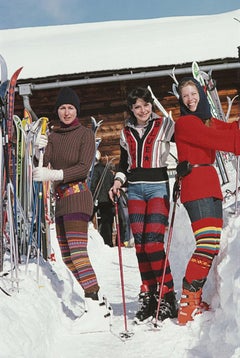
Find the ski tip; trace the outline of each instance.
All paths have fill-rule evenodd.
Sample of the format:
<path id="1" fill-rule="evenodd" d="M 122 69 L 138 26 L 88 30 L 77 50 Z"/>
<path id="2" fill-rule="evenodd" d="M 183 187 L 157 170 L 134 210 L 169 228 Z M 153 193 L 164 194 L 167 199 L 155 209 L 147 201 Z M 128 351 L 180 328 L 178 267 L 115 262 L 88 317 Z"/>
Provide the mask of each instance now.
<path id="1" fill-rule="evenodd" d="M 1 292 L 2 292 L 6 295 L 10 297 L 11 297 L 11 294 L 1 287 L 0 288 Z"/>

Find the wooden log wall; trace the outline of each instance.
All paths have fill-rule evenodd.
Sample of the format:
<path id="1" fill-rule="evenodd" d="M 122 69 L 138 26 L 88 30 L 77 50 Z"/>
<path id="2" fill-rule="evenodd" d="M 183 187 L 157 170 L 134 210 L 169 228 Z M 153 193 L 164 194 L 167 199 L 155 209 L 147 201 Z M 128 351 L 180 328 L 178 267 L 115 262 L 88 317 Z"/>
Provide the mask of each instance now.
<path id="1" fill-rule="evenodd" d="M 81 103 L 81 110 L 80 119 L 85 126 L 91 126 L 91 115 L 98 121 L 103 120 L 103 123 L 97 133 L 97 136 L 101 138 L 100 150 L 103 158 L 107 156 L 110 158 L 115 157 L 114 164 L 117 165 L 119 158 L 119 138 L 120 132 L 128 115 L 126 104 L 126 98 L 129 91 L 137 86 L 146 86 L 150 85 L 155 95 L 160 101 L 167 111 L 171 111 L 174 119 L 177 119 L 179 115 L 179 109 L 178 102 L 175 96 L 170 93 L 173 81 L 170 76 L 137 80 L 122 81 L 84 85 L 72 87 L 79 95 Z M 240 95 L 240 69 L 230 69 L 232 70 L 219 71 L 213 72 L 213 76 L 216 82 L 219 95 L 225 114 L 228 106 L 227 97 L 233 98 L 236 95 Z M 52 124 L 56 119 L 56 115 L 54 112 L 54 106 L 59 90 L 57 87 L 56 89 L 40 90 L 33 91 L 30 101 L 32 108 L 38 117 L 45 116 L 49 117 Z M 21 96 L 17 92 L 16 96 L 15 113 L 22 117 L 23 115 L 23 101 Z M 232 117 L 239 115 L 240 111 L 239 99 L 234 102 L 231 113 Z M 19 81 L 19 83 L 30 83 L 45 82 L 42 80 L 31 79 L 33 80 Z M 69 76 L 67 77 L 62 76 L 60 80 L 64 81 L 69 80 Z M 179 76 L 180 79 L 185 76 Z M 52 78 L 49 82 L 53 82 Z"/>

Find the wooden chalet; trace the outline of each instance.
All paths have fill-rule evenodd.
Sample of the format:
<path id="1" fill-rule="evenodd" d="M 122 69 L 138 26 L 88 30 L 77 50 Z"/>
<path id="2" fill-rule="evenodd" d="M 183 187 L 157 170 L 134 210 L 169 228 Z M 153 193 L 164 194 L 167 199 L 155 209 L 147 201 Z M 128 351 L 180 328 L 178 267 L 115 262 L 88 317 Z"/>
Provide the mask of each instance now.
<path id="1" fill-rule="evenodd" d="M 207 72 L 211 70 L 216 83 L 223 110 L 227 113 L 228 99 L 240 94 L 240 64 L 239 55 L 240 41 L 240 9 L 229 13 L 206 16 L 167 18 L 133 21 L 123 21 L 34 28 L 6 30 L 0 38 L 0 52 L 13 70 L 21 66 L 25 66 L 18 81 L 15 108 L 15 113 L 22 117 L 24 106 L 29 103 L 38 117 L 47 116 L 53 122 L 56 118 L 54 106 L 59 89 L 64 86 L 69 86 L 75 89 L 80 98 L 81 104 L 80 118 L 84 125 L 91 126 L 91 117 L 103 122 L 97 134 L 101 139 L 100 149 L 102 156 L 115 157 L 115 165 L 119 161 L 119 133 L 127 117 L 126 98 L 130 90 L 137 86 L 146 86 L 150 85 L 155 95 L 167 111 L 172 113 L 174 120 L 179 116 L 179 108 L 177 98 L 171 93 L 173 80 L 170 76 L 174 67 L 177 79 L 191 75 L 191 61 L 197 61 L 201 69 Z M 236 116 L 240 114 L 239 100 L 234 100 L 231 116 Z"/>
<path id="2" fill-rule="evenodd" d="M 124 122 L 128 115 L 126 104 L 126 98 L 129 91 L 136 86 L 146 86 L 150 85 L 154 93 L 166 110 L 171 111 L 174 119 L 178 119 L 179 111 L 178 101 L 171 91 L 173 81 L 170 75 L 174 65 L 155 68 L 140 68 L 132 70 L 122 70 L 115 73 L 111 71 L 79 74 L 22 80 L 18 81 L 18 93 L 16 93 L 15 113 L 22 117 L 23 115 L 23 100 L 27 93 L 32 108 L 38 117 L 47 116 L 52 124 L 56 117 L 54 110 L 54 104 L 60 87 L 67 85 L 75 89 L 79 96 L 81 101 L 81 113 L 80 117 L 83 124 L 87 126 L 91 126 L 91 119 L 92 115 L 97 121 L 104 120 L 96 135 L 101 138 L 101 143 L 99 148 L 103 156 L 116 157 L 115 164 L 117 164 L 119 157 L 119 134 Z M 225 113 L 227 112 L 228 104 L 228 97 L 232 98 L 240 94 L 240 66 L 239 59 L 227 59 L 199 63 L 201 69 L 208 70 L 212 69 L 221 102 Z M 177 67 L 175 71 L 177 78 L 181 78 L 185 76 L 191 75 L 191 62 Z M 238 116 L 240 112 L 239 99 L 234 101 L 232 108 L 231 116 Z"/>

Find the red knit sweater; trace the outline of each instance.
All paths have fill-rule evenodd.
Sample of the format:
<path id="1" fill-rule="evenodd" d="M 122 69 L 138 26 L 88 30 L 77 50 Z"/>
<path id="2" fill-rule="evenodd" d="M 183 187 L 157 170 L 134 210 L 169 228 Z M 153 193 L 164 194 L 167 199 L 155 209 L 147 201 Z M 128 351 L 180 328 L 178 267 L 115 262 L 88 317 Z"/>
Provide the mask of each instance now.
<path id="1" fill-rule="evenodd" d="M 213 118 L 210 127 L 206 126 L 199 118 L 193 115 L 179 117 L 175 125 L 175 137 L 178 153 L 179 162 L 186 160 L 193 164 L 214 164 L 216 151 L 222 151 L 235 153 L 236 155 L 240 155 L 240 132 L 236 122 L 230 124 Z M 191 173 L 182 179 L 181 196 L 181 201 L 184 202 L 195 200 L 207 197 L 214 197 L 222 199 L 222 193 L 218 175 L 214 166 L 205 166 L 201 167 L 193 168 Z"/>

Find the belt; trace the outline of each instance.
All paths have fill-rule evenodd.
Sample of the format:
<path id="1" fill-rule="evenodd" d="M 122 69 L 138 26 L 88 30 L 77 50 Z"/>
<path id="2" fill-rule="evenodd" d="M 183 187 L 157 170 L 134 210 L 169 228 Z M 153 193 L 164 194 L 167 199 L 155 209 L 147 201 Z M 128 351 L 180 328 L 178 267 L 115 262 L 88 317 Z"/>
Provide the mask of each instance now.
<path id="1" fill-rule="evenodd" d="M 177 176 L 180 178 L 184 177 L 191 173 L 192 169 L 194 168 L 206 166 L 212 166 L 212 164 L 192 164 L 188 161 L 187 160 L 179 163 L 178 164 L 176 168 Z"/>
<path id="2" fill-rule="evenodd" d="M 191 165 L 192 167 L 193 168 L 201 167 L 206 166 L 213 166 L 213 164 L 195 164 Z"/>
<path id="3" fill-rule="evenodd" d="M 80 192 L 86 191 L 88 190 L 88 186 L 86 182 L 72 182 L 74 183 L 66 184 L 59 184 L 55 190 L 55 196 L 57 200 Z"/>

